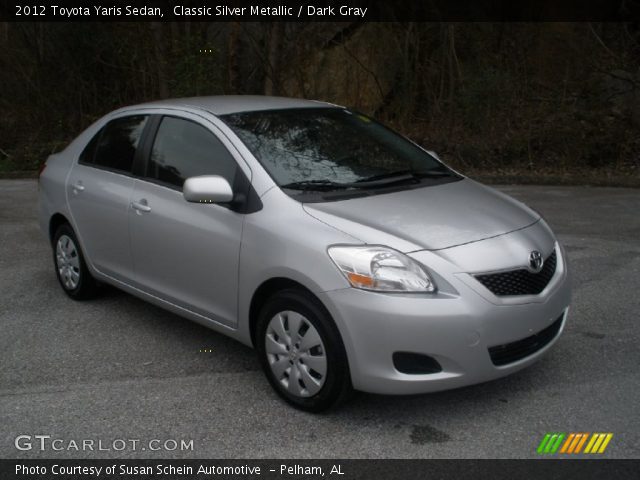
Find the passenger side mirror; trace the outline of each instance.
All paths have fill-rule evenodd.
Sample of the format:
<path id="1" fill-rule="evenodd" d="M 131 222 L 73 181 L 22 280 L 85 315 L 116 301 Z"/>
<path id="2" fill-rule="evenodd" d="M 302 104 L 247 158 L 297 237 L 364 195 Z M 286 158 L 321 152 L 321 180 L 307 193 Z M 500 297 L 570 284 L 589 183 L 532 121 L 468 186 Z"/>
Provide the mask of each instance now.
<path id="1" fill-rule="evenodd" d="M 194 203 L 228 203 L 232 201 L 234 196 L 233 191 L 228 181 L 222 177 L 217 175 L 194 176 L 186 179 L 183 185 L 183 195 L 186 201 Z"/>

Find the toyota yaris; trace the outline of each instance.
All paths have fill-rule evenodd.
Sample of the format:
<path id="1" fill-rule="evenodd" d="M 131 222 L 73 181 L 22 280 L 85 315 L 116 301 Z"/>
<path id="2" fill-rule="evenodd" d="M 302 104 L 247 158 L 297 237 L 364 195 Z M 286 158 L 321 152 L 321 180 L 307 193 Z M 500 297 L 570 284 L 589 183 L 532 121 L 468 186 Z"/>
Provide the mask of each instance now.
<path id="1" fill-rule="evenodd" d="M 39 215 L 41 226 L 52 246 L 55 271 L 63 289 L 74 300 L 95 296 L 100 282 L 112 285 L 254 347 L 271 386 L 286 400 L 301 409 L 320 412 L 347 397 L 351 389 L 384 394 L 412 394 L 459 387 L 504 376 L 533 363 L 548 351 L 563 330 L 571 298 L 565 252 L 544 220 L 525 205 L 451 170 L 434 155 L 368 117 L 350 109 L 313 101 L 268 97 L 230 96 L 169 100 L 119 109 L 95 122 L 62 152 L 49 156 L 39 182 Z"/>

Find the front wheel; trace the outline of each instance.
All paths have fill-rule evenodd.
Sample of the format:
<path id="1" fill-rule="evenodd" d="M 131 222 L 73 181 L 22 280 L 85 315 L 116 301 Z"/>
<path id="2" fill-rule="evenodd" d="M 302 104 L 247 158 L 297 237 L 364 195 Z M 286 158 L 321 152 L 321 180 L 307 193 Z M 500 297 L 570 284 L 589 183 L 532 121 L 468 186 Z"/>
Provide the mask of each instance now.
<path id="1" fill-rule="evenodd" d="M 261 311 L 257 326 L 256 345 L 260 361 L 267 378 L 273 387 L 287 402 L 300 409 L 313 412 L 320 412 L 336 405 L 348 397 L 352 390 L 347 359 L 343 343 L 336 326 L 327 311 L 317 299 L 304 291 L 291 289 L 280 292 L 267 301 Z"/>

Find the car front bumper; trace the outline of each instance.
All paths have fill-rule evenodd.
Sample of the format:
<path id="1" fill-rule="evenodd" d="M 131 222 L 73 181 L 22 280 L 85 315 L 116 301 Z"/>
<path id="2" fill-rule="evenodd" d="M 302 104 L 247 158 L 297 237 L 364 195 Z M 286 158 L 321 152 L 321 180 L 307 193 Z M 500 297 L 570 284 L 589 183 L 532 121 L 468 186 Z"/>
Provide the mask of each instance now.
<path id="1" fill-rule="evenodd" d="M 440 292 L 434 295 L 422 294 L 384 294 L 349 288 L 330 291 L 319 294 L 321 299 L 332 315 L 341 333 L 348 356 L 353 387 L 358 390 L 382 394 L 415 394 L 450 389 L 495 379 L 517 371 L 535 362 L 548 351 L 561 334 L 566 322 L 570 300 L 570 284 L 564 252 L 556 243 L 559 260 L 556 272 L 546 289 L 539 295 L 517 299 L 510 298 L 500 301 L 468 275 L 452 274 L 446 276 L 446 281 L 456 293 Z M 545 345 L 523 358 L 504 365 L 495 365 L 489 353 L 489 348 L 523 340 L 547 329 L 557 321 L 561 324 Z M 436 360 L 442 368 L 440 372 L 428 374 L 409 374 L 398 371 L 394 366 L 393 357 L 394 352 L 406 352 L 427 355 Z"/>

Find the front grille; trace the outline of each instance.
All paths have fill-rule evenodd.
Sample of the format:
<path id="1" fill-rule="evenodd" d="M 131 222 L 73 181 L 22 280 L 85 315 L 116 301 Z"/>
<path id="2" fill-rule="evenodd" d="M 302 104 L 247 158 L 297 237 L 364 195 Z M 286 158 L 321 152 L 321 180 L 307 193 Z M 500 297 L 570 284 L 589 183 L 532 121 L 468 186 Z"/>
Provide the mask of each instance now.
<path id="1" fill-rule="evenodd" d="M 475 275 L 475 278 L 483 284 L 488 289 L 497 296 L 537 295 L 543 291 L 555 273 L 557 261 L 555 249 L 544 262 L 542 270 L 537 273 L 533 273 L 526 269 L 520 269 L 490 274 Z"/>
<path id="2" fill-rule="evenodd" d="M 547 345 L 557 336 L 562 324 L 564 313 L 547 328 L 529 337 L 507 344 L 495 346 L 488 349 L 493 364 L 497 366 L 507 365 L 527 357 L 533 354 Z"/>

